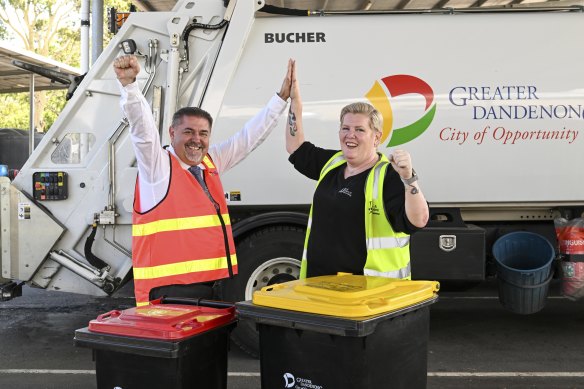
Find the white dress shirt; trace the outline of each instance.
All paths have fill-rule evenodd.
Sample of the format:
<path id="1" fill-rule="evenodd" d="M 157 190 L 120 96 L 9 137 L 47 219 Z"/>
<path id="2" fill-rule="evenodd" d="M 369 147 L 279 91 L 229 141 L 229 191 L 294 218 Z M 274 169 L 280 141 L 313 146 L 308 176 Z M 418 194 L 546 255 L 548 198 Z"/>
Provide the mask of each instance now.
<path id="1" fill-rule="evenodd" d="M 151 209 L 163 199 L 167 192 L 170 176 L 170 164 L 168 152 L 177 156 L 171 145 L 166 150 L 162 148 L 158 130 L 154 121 L 151 108 L 143 95 L 136 81 L 123 88 L 120 83 L 121 95 L 120 105 L 130 124 L 130 134 L 137 160 L 138 170 L 141 212 Z M 222 143 L 210 145 L 209 153 L 220 175 L 236 165 L 264 141 L 277 124 L 279 118 L 288 104 L 275 94 L 264 108 L 245 124 L 243 128 Z M 184 170 L 190 167 L 177 157 Z"/>

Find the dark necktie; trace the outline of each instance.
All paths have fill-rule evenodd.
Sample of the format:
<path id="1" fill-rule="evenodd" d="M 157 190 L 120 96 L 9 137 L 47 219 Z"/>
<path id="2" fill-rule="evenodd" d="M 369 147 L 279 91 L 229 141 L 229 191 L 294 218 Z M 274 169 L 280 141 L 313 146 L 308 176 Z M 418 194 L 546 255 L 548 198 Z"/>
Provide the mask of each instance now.
<path id="1" fill-rule="evenodd" d="M 204 180 L 202 169 L 198 166 L 192 166 L 188 168 L 188 169 L 198 182 L 201 186 L 205 193 L 209 199 L 214 205 L 216 209 L 218 209 L 218 205 L 211 195 L 207 186 Z"/>

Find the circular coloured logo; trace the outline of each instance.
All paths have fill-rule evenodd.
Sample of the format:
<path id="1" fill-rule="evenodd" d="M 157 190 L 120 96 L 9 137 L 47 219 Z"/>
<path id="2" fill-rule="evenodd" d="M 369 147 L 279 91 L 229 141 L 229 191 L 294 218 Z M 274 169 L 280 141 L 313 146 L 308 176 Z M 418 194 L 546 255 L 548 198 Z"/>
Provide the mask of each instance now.
<path id="1" fill-rule="evenodd" d="M 382 144 L 388 139 L 387 147 L 397 146 L 408 142 L 416 138 L 426 131 L 433 120 L 436 110 L 436 104 L 434 101 L 434 93 L 431 87 L 423 80 L 414 76 L 408 75 L 391 75 L 376 81 L 371 89 L 367 92 L 366 96 L 370 103 L 383 115 L 383 133 L 381 139 Z M 425 102 L 424 114 L 418 120 L 404 127 L 395 129 L 393 127 L 393 110 L 391 104 L 391 98 L 411 93 L 423 95 Z M 385 85 L 385 89 L 381 85 Z"/>

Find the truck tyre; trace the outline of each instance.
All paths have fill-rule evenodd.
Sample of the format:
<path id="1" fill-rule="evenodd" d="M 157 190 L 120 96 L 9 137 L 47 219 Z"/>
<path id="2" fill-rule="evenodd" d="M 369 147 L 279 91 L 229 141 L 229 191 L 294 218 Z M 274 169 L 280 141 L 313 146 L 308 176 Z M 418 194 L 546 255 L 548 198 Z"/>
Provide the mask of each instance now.
<path id="1" fill-rule="evenodd" d="M 301 259 L 303 248 L 305 230 L 295 226 L 284 226 L 266 227 L 253 232 L 237 243 L 238 275 L 231 280 L 225 280 L 221 283 L 220 296 L 224 301 L 236 301 L 251 300 L 253 292 L 266 286 L 293 280 L 299 277 Z M 255 324 L 252 320 L 240 319 L 236 328 L 232 333 L 231 339 L 245 352 L 255 357 L 259 356 L 259 336 Z"/>

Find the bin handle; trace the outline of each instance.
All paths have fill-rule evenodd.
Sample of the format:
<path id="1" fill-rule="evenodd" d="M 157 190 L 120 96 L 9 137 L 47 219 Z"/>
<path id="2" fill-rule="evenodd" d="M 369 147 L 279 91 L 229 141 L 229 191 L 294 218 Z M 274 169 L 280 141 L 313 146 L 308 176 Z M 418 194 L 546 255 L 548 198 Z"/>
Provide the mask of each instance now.
<path id="1" fill-rule="evenodd" d="M 110 318 L 111 317 L 115 318 L 121 315 L 121 311 L 117 310 L 113 310 L 111 311 L 97 316 L 96 320 L 99 321 L 105 321 L 105 320 Z"/>
<path id="2" fill-rule="evenodd" d="M 282 284 L 271 284 L 273 285 L 266 286 L 261 289 L 261 291 L 266 291 L 270 292 L 276 290 L 282 289 L 287 287 L 286 285 Z"/>
<path id="3" fill-rule="evenodd" d="M 508 280 L 507 280 L 503 277 L 498 276 L 499 279 L 504 282 L 510 285 L 515 286 L 520 288 L 533 289 L 541 287 L 549 283 L 552 279 L 555 273 L 556 272 L 552 269 L 548 278 L 542 282 L 538 284 L 532 285 L 523 285 L 517 284 Z"/>
<path id="4" fill-rule="evenodd" d="M 169 297 L 163 296 L 160 300 L 160 304 L 177 304 L 188 305 L 201 306 L 215 308 L 223 309 L 228 308 L 234 308 L 236 303 L 221 301 L 211 300 L 200 298 Z"/>

